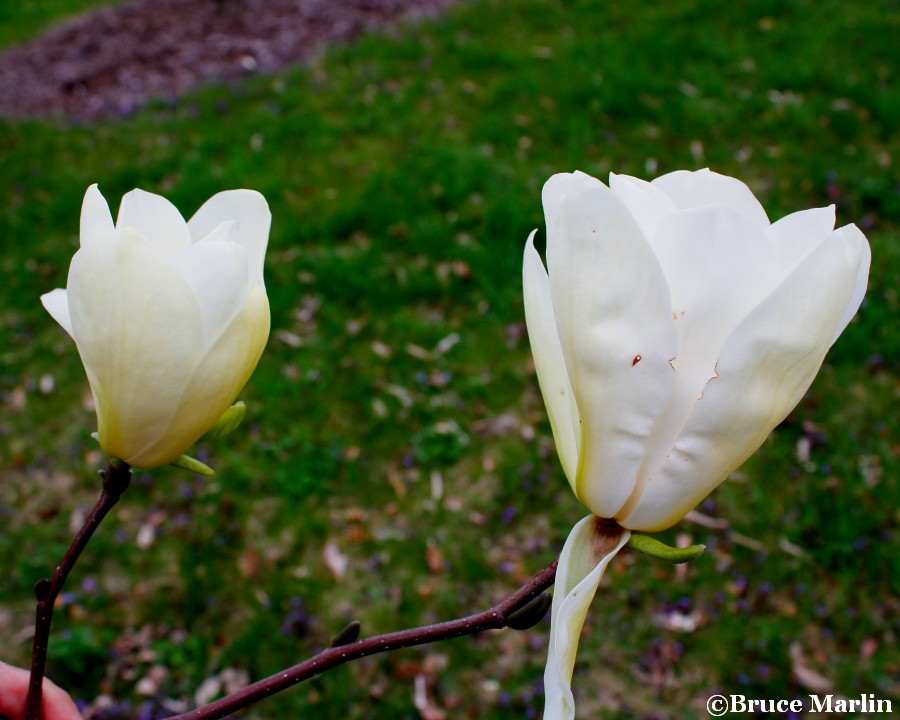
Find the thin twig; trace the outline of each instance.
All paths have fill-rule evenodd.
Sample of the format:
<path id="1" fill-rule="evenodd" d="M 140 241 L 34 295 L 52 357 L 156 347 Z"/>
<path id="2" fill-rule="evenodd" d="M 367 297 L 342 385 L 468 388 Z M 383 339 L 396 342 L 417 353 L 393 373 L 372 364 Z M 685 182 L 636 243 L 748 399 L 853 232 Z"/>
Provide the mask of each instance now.
<path id="1" fill-rule="evenodd" d="M 29 686 L 25 709 L 25 720 L 42 720 L 42 689 L 54 606 L 67 578 L 85 547 L 104 518 L 128 487 L 131 479 L 131 467 L 120 461 L 111 461 L 107 470 L 100 473 L 103 480 L 103 487 L 99 500 L 70 546 L 52 578 L 39 581 L 34 589 L 37 602 L 34 639 Z"/>
<path id="2" fill-rule="evenodd" d="M 474 634 L 491 629 L 498 629 L 508 626 L 510 616 L 530 603 L 554 582 L 558 560 L 554 560 L 550 565 L 542 570 L 517 591 L 489 610 L 447 622 L 374 636 L 343 645 L 326 649 L 301 663 L 248 686 L 224 698 L 197 709 L 171 717 L 166 720 L 216 720 L 340 665 L 374 654 Z"/>

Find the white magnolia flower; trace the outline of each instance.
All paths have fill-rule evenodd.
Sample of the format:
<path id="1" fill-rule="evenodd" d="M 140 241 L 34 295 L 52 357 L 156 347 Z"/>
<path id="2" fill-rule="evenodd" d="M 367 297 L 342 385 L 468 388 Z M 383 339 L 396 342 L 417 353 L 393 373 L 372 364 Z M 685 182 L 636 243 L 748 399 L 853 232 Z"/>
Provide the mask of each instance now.
<path id="1" fill-rule="evenodd" d="M 596 517 L 613 519 L 624 529 L 622 544 L 631 530 L 658 531 L 673 525 L 743 463 L 802 398 L 822 363 L 827 351 L 855 314 L 865 293 L 871 254 L 865 237 L 853 224 L 834 230 L 835 207 L 799 211 L 772 224 L 746 184 L 704 169 L 674 172 L 650 182 L 611 174 L 610 187 L 583 173 L 554 175 L 544 186 L 543 199 L 547 229 L 547 272 L 529 237 L 523 262 L 526 319 L 537 372 L 563 469 L 576 495 Z M 562 553 L 552 616 L 551 656 L 545 679 L 548 702 L 545 720 L 574 717 L 570 680 L 579 631 L 605 565 L 618 549 L 599 554 L 591 549 L 594 525 L 586 519 L 574 529 Z"/>
<path id="2" fill-rule="evenodd" d="M 136 189 L 123 197 L 116 223 L 95 184 L 85 194 L 81 217 L 80 248 L 71 261 L 66 290 L 58 289 L 42 296 L 43 305 L 75 341 L 91 386 L 97 414 L 100 444 L 108 455 L 144 469 L 172 463 L 221 417 L 249 379 L 267 341 L 270 324 L 269 307 L 263 279 L 263 265 L 271 218 L 267 203 L 258 192 L 237 189 L 215 195 L 186 223 L 176 208 L 165 198 Z"/>

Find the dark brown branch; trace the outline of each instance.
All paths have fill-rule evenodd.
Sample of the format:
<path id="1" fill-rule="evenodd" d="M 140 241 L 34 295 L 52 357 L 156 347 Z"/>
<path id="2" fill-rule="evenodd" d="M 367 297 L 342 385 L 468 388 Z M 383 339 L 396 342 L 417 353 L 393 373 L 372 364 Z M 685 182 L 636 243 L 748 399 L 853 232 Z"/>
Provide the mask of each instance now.
<path id="1" fill-rule="evenodd" d="M 52 578 L 39 581 L 34 588 L 37 605 L 30 680 L 25 709 L 25 720 L 42 720 L 42 689 L 54 606 L 67 578 L 85 547 L 102 521 L 128 487 L 131 479 L 131 467 L 120 461 L 111 461 L 107 470 L 100 473 L 103 480 L 103 488 L 99 500 L 73 541 L 60 564 L 56 569 Z"/>
<path id="2" fill-rule="evenodd" d="M 335 667 L 373 654 L 475 634 L 486 630 L 506 627 L 511 616 L 531 602 L 554 582 L 558 560 L 554 560 L 550 565 L 542 570 L 517 591 L 489 610 L 451 621 L 384 634 L 327 649 L 301 663 L 248 686 L 224 698 L 197 709 L 166 719 L 171 720 L 217 720 Z"/>

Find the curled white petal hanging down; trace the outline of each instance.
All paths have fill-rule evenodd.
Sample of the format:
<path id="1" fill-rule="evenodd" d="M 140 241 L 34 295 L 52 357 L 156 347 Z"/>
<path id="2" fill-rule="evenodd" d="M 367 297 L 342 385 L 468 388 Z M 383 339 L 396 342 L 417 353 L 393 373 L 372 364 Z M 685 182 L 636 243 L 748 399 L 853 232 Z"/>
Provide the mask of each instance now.
<path id="1" fill-rule="evenodd" d="M 575 716 L 575 705 L 571 683 L 580 635 L 590 606 L 608 565 L 630 538 L 631 533 L 612 523 L 608 523 L 590 514 L 576 524 L 567 538 L 558 563 L 551 613 L 551 630 L 547 663 L 544 676 L 545 702 L 544 720 L 572 720 Z"/>

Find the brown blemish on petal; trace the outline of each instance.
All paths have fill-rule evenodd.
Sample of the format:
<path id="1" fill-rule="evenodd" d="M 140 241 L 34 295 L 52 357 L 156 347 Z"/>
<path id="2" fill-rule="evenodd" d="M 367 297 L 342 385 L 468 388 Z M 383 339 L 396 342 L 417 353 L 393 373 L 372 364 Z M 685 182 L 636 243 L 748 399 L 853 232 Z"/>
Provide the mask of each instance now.
<path id="1" fill-rule="evenodd" d="M 642 356 L 640 355 L 636 355 L 633 360 L 632 362 L 632 366 L 636 365 L 642 360 Z"/>
<path id="2" fill-rule="evenodd" d="M 592 553 L 594 557 L 598 562 L 615 548 L 624 530 L 614 519 L 595 517 L 593 518 L 592 547 Z"/>

